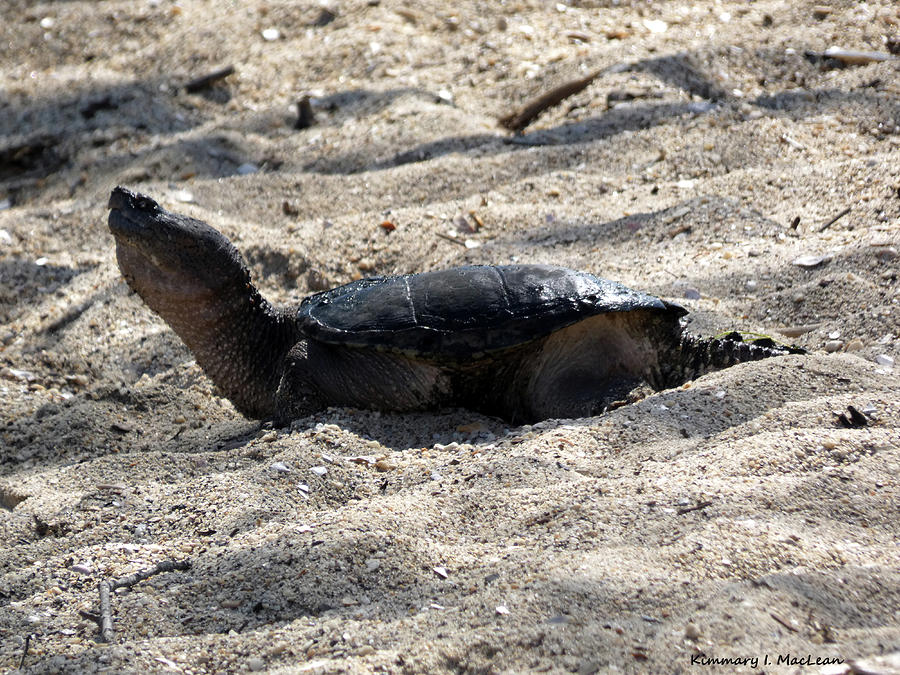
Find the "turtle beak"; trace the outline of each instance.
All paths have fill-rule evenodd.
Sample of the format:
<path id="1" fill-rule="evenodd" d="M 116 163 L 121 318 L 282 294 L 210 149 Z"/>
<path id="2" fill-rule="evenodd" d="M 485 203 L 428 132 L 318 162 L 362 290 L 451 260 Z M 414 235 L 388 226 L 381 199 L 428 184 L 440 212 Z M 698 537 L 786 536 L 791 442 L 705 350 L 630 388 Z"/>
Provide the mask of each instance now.
<path id="1" fill-rule="evenodd" d="M 108 208 L 125 211 L 138 211 L 150 214 L 162 210 L 158 203 L 149 197 L 120 186 L 117 186 L 112 190 L 108 204 Z"/>
<path id="2" fill-rule="evenodd" d="M 148 197 L 119 186 L 112 191 L 108 204 L 110 211 L 108 222 L 108 227 L 114 236 L 126 239 L 146 236 L 148 229 L 163 210 L 155 201 Z"/>
<path id="3" fill-rule="evenodd" d="M 133 202 L 137 196 L 137 194 L 121 186 L 116 186 L 111 193 L 108 203 L 108 208 L 113 209 L 123 209 Z"/>

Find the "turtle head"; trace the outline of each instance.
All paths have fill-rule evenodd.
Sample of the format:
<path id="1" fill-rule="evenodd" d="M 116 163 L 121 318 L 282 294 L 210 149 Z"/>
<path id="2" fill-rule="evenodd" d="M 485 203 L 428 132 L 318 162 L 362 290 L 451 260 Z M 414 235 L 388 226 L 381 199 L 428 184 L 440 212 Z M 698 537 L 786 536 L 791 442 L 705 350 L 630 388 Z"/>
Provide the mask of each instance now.
<path id="1" fill-rule="evenodd" d="M 117 186 L 110 195 L 108 226 L 116 241 L 117 260 L 122 273 L 131 288 L 140 295 L 149 306 L 168 319 L 166 308 L 196 306 L 217 297 L 228 297 L 237 291 L 245 294 L 250 280 L 249 273 L 237 250 L 225 236 L 202 221 L 167 211 L 151 198 Z"/>
<path id="2" fill-rule="evenodd" d="M 271 307 L 251 284 L 249 272 L 237 250 L 226 237 L 202 221 L 167 211 L 150 198 L 117 186 L 110 196 L 108 226 L 116 241 L 116 253 L 119 267 L 128 284 L 181 338 L 213 381 L 241 412 L 251 417 L 265 417 L 275 411 L 274 398 L 280 375 L 283 357 L 297 340 L 296 322 L 291 315 Z"/>

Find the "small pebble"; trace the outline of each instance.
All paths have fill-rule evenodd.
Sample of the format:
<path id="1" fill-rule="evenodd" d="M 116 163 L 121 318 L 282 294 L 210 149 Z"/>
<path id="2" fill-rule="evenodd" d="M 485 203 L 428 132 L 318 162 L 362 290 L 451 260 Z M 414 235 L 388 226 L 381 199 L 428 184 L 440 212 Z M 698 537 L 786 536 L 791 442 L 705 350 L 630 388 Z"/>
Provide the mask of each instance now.
<path id="1" fill-rule="evenodd" d="M 275 471 L 281 473 L 285 473 L 290 472 L 290 468 L 286 464 L 282 462 L 274 462 L 270 468 Z"/>
<path id="2" fill-rule="evenodd" d="M 498 605 L 495 610 L 497 614 L 504 615 L 508 615 L 510 614 L 510 610 L 504 605 Z"/>
<path id="3" fill-rule="evenodd" d="M 668 29 L 668 25 L 665 21 L 657 19 L 645 19 L 642 23 L 647 30 L 652 33 L 663 33 Z"/>
<path id="4" fill-rule="evenodd" d="M 894 360 L 891 356 L 884 354 L 880 354 L 875 357 L 875 362 L 879 365 L 885 366 L 891 368 L 894 366 Z"/>
<path id="5" fill-rule="evenodd" d="M 190 191 L 186 190 L 177 190 L 172 196 L 173 199 L 179 202 L 186 203 L 193 203 L 195 199 L 194 195 Z"/>
<path id="6" fill-rule="evenodd" d="M 688 623 L 685 629 L 685 637 L 690 640 L 696 640 L 701 637 L 700 631 L 696 625 L 692 623 Z"/>
<path id="7" fill-rule="evenodd" d="M 686 299 L 697 300 L 701 299 L 701 295 L 700 291 L 694 288 L 689 287 L 689 288 L 684 289 L 683 293 L 683 297 Z"/>
<path id="8" fill-rule="evenodd" d="M 236 168 L 236 173 L 239 175 L 247 175 L 255 173 L 259 171 L 259 167 L 255 164 L 251 163 L 244 163 Z"/>
<path id="9" fill-rule="evenodd" d="M 854 338 L 848 342 L 845 348 L 845 351 L 857 351 L 863 348 L 864 344 L 860 339 Z"/>
<path id="10" fill-rule="evenodd" d="M 280 31 L 276 28 L 269 28 L 262 30 L 261 34 L 264 40 L 269 41 L 273 41 L 278 40 L 281 36 Z"/>
<path id="11" fill-rule="evenodd" d="M 265 663 L 262 659 L 258 658 L 250 658 L 247 662 L 247 666 L 250 671 L 257 672 L 263 670 L 265 667 Z"/>
<path id="12" fill-rule="evenodd" d="M 397 465 L 385 459 L 382 459 L 375 462 L 375 467 L 378 472 L 387 472 L 395 470 L 397 467 Z"/>
<path id="13" fill-rule="evenodd" d="M 824 347 L 825 351 L 831 353 L 839 351 L 843 348 L 844 344 L 842 340 L 829 340 L 825 342 Z"/>
<path id="14" fill-rule="evenodd" d="M 324 466 L 314 466 L 316 467 L 311 467 L 310 471 L 311 471 L 318 476 L 326 476 L 328 469 Z"/>
<path id="15" fill-rule="evenodd" d="M 816 256 L 812 255 L 807 255 L 796 258 L 792 261 L 793 265 L 805 268 L 813 268 L 828 262 L 833 258 L 829 255 Z"/>
<path id="16" fill-rule="evenodd" d="M 270 655 L 276 656 L 281 654 L 285 652 L 290 646 L 288 642 L 284 641 L 280 641 L 273 644 L 269 652 Z"/>
<path id="17" fill-rule="evenodd" d="M 26 382 L 33 382 L 36 378 L 33 372 L 7 367 L 5 367 L 0 370 L 0 377 Z"/>
<path id="18" fill-rule="evenodd" d="M 746 287 L 748 291 L 756 291 L 758 287 L 758 282 L 755 280 L 750 279 L 746 283 Z"/>
<path id="19" fill-rule="evenodd" d="M 89 575 L 93 573 L 92 569 L 89 565 L 85 564 L 74 564 L 69 569 L 74 572 L 85 575 Z"/>
<path id="20" fill-rule="evenodd" d="M 441 566 L 433 567 L 433 571 L 441 578 L 447 579 L 449 575 L 445 567 Z"/>

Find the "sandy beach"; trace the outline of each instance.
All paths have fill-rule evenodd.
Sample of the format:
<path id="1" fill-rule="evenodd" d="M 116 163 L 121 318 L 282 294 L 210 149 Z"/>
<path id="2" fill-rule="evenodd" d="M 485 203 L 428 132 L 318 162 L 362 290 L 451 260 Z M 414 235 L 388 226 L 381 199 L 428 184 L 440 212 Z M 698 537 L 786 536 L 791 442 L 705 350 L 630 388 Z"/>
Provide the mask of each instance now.
<path id="1" fill-rule="evenodd" d="M 817 673 L 900 673 L 900 290 L 900 8 L 888 0 L 863 3 L 705 0 L 697 3 L 341 0 L 335 3 L 5 0 L 0 30 L 0 671 L 36 673 Z M 684 305 L 693 334 L 750 331 L 802 347 L 809 352 L 737 365 L 597 416 L 516 426 L 460 408 L 408 415 L 337 407 L 281 427 L 244 418 L 215 389 L 178 337 L 129 290 L 118 269 L 106 218 L 110 190 L 118 184 L 146 193 L 171 210 L 205 220 L 236 243 L 265 297 L 281 306 L 361 277 L 429 271 L 467 264 L 547 263 L 585 270 Z M 594 80 L 514 133 L 497 121 L 548 90 L 596 72 Z M 185 564 L 111 592 L 112 642 L 100 641 L 100 584 L 153 568 L 165 560 Z"/>

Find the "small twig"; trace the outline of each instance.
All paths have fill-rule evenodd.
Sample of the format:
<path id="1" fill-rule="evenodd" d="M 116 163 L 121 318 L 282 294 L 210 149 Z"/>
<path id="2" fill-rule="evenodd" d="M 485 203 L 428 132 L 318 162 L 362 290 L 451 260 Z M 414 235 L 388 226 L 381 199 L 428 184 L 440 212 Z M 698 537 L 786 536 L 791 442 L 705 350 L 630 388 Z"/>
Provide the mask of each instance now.
<path id="1" fill-rule="evenodd" d="M 692 230 L 692 225 L 688 224 L 681 224 L 669 230 L 667 234 L 671 238 L 683 233 L 690 233 Z"/>
<path id="2" fill-rule="evenodd" d="M 696 505 L 690 507 L 686 507 L 678 510 L 677 513 L 679 515 L 683 515 L 695 511 L 703 509 L 713 504 L 712 499 L 707 501 L 701 502 Z"/>
<path id="3" fill-rule="evenodd" d="M 23 667 L 30 648 L 30 642 L 33 635 L 29 634 L 25 636 L 22 656 L 18 668 L 21 670 Z"/>
<path id="4" fill-rule="evenodd" d="M 846 215 L 851 212 L 851 207 L 847 207 L 833 218 L 827 222 L 820 228 L 819 232 L 822 232 Z"/>
<path id="5" fill-rule="evenodd" d="M 234 73 L 235 69 L 233 65 L 230 65 L 194 79 L 185 84 L 185 90 L 189 93 L 193 93 L 209 87 L 216 82 Z"/>
<path id="6" fill-rule="evenodd" d="M 117 579 L 102 581 L 98 584 L 98 588 L 100 596 L 100 639 L 104 642 L 113 642 L 113 620 L 111 606 L 111 592 L 122 587 L 130 587 L 157 574 L 180 570 L 186 570 L 190 568 L 190 562 L 186 560 L 167 560 L 159 563 L 152 568 L 137 572 L 131 575 Z"/>
<path id="7" fill-rule="evenodd" d="M 101 624 L 101 619 L 100 615 L 95 613 L 84 610 L 79 610 L 79 614 L 81 617 L 92 621 L 98 625 L 98 628 Z"/>
<path id="8" fill-rule="evenodd" d="M 294 125 L 295 129 L 300 130 L 305 129 L 313 125 L 315 121 L 314 114 L 311 104 L 309 95 L 304 95 L 296 102 L 297 110 L 297 119 Z"/>
<path id="9" fill-rule="evenodd" d="M 190 568 L 190 562 L 187 560 L 175 561 L 177 560 L 167 560 L 159 563 L 152 568 L 147 570 L 137 572 L 131 575 L 110 582 L 111 591 L 121 587 L 130 587 L 157 574 L 175 571 L 182 571 Z"/>
<path id="10" fill-rule="evenodd" d="M 100 600 L 100 614 L 101 618 L 100 631 L 100 638 L 102 642 L 109 643 L 113 641 L 113 624 L 110 595 L 111 595 L 111 582 L 107 581 L 101 581 L 98 585 Z"/>
<path id="11" fill-rule="evenodd" d="M 590 85 L 593 80 L 606 71 L 606 68 L 594 71 L 585 77 L 564 83 L 542 94 L 528 102 L 516 110 L 499 119 L 500 125 L 514 132 L 520 132 L 525 128 L 542 113 L 546 110 L 558 104 L 567 98 L 580 92 Z"/>
<path id="12" fill-rule="evenodd" d="M 523 146 L 528 147 L 541 147 L 553 145 L 559 145 L 554 135 L 544 132 L 535 132 L 527 135 L 518 135 L 502 139 L 503 143 Z"/>
<path id="13" fill-rule="evenodd" d="M 796 230 L 797 229 L 799 225 L 801 220 L 799 216 L 795 216 L 790 225 L 790 229 L 792 230 Z"/>
<path id="14" fill-rule="evenodd" d="M 457 244 L 461 245 L 465 247 L 466 245 L 464 241 L 458 238 L 451 235 L 440 232 L 434 233 L 439 237 Z"/>
<path id="15" fill-rule="evenodd" d="M 838 420 L 844 427 L 851 428 L 859 428 L 868 425 L 868 420 L 854 405 L 847 405 L 847 412 L 843 412 L 838 415 Z"/>
<path id="16" fill-rule="evenodd" d="M 770 616 L 777 622 L 783 626 L 787 629 L 793 632 L 798 632 L 799 629 L 789 623 L 783 619 L 773 612 L 770 612 Z"/>
<path id="17" fill-rule="evenodd" d="M 795 149 L 800 150 L 805 150 L 806 148 L 805 146 L 786 134 L 781 134 L 781 140 Z"/>

